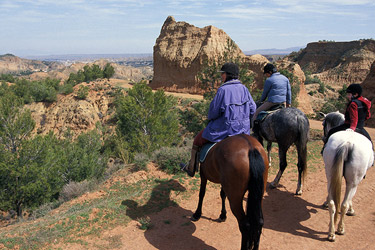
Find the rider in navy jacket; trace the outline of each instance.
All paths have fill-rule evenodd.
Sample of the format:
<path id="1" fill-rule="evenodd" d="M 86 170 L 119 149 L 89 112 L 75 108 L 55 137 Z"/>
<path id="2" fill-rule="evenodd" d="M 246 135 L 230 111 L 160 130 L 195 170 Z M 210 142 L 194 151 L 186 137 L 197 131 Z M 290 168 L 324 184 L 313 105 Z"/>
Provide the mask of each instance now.
<path id="1" fill-rule="evenodd" d="M 264 74 L 267 78 L 265 82 L 260 102 L 265 102 L 260 106 L 258 107 L 254 115 L 253 122 L 259 113 L 263 111 L 269 110 L 272 106 L 279 104 L 286 104 L 286 107 L 290 107 L 292 99 L 290 82 L 288 78 L 278 72 L 276 67 L 273 64 L 269 63 L 264 67 Z"/>

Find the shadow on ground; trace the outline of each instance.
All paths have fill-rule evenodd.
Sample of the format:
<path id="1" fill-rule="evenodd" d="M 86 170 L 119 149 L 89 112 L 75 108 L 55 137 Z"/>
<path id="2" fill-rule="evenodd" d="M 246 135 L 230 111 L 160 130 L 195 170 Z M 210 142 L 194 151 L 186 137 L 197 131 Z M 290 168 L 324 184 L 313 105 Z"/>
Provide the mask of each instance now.
<path id="1" fill-rule="evenodd" d="M 204 241 L 192 235 L 196 230 L 196 226 L 189 220 L 192 212 L 181 207 L 175 202 L 171 200 L 170 195 L 172 191 L 177 192 L 182 192 L 186 190 L 177 180 L 167 180 L 165 181 L 159 181 L 159 185 L 154 188 L 150 198 L 145 205 L 139 206 L 134 200 L 126 200 L 121 203 L 127 207 L 126 214 L 134 220 L 143 220 L 143 222 L 147 228 L 144 233 L 144 235 L 148 242 L 156 248 L 161 250 L 180 249 L 203 249 L 212 250 L 216 249 L 208 245 Z"/>

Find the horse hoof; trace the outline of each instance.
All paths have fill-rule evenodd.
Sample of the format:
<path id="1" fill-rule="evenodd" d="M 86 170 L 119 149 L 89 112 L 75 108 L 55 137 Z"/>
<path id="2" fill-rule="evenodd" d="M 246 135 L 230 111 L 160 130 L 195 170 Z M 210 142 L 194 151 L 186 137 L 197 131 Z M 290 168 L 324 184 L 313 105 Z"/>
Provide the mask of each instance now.
<path id="1" fill-rule="evenodd" d="M 295 195 L 302 195 L 302 191 L 300 190 L 301 191 L 296 191 Z"/>
<path id="2" fill-rule="evenodd" d="M 220 216 L 218 220 L 220 222 L 225 222 L 227 218 L 226 216 Z"/>
<path id="3" fill-rule="evenodd" d="M 337 231 L 337 234 L 340 235 L 344 235 L 345 234 L 345 230 L 346 229 L 342 228 L 339 227 Z"/>
<path id="4" fill-rule="evenodd" d="M 275 189 L 276 187 L 276 186 L 273 182 L 269 184 L 270 189 Z"/>
<path id="5" fill-rule="evenodd" d="M 201 216 L 200 216 L 193 214 L 190 219 L 191 221 L 195 221 L 194 222 L 199 220 Z"/>
<path id="6" fill-rule="evenodd" d="M 329 205 L 328 207 L 328 203 L 326 200 L 322 205 L 322 206 L 324 209 L 328 209 Z"/>
<path id="7" fill-rule="evenodd" d="M 339 235 L 344 235 L 345 233 L 344 229 L 343 231 L 338 230 L 337 233 Z"/>
<path id="8" fill-rule="evenodd" d="M 333 234 L 334 235 L 330 234 L 328 237 L 328 239 L 330 242 L 334 242 L 335 240 L 335 235 Z"/>
<path id="9" fill-rule="evenodd" d="M 345 214 L 348 216 L 355 216 L 355 212 L 353 211 L 349 211 Z"/>

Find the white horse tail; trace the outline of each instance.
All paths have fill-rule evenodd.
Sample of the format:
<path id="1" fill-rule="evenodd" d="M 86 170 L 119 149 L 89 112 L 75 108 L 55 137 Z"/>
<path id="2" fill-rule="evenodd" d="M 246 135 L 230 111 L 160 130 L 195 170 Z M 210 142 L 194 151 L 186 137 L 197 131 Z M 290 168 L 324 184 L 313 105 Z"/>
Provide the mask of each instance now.
<path id="1" fill-rule="evenodd" d="M 339 212 L 338 213 L 341 200 L 341 192 L 342 180 L 344 172 L 344 165 L 345 161 L 348 157 L 348 153 L 352 150 L 353 145 L 349 142 L 345 142 L 343 143 L 337 147 L 335 156 L 333 162 L 332 167 L 331 178 L 329 188 L 329 193 L 331 197 L 335 204 L 336 211 L 334 220 L 336 224 L 338 218 Z"/>

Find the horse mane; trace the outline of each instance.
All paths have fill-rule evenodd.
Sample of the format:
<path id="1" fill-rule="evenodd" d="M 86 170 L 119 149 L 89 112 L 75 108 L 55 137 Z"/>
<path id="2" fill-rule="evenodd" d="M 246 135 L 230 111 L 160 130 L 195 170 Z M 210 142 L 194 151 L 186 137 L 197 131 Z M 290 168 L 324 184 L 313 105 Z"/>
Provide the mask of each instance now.
<path id="1" fill-rule="evenodd" d="M 327 114 L 325 117 L 323 124 L 323 125 L 328 124 L 332 127 L 334 127 L 340 125 L 344 122 L 345 119 L 343 114 L 337 111 L 336 112 L 332 112 Z"/>

